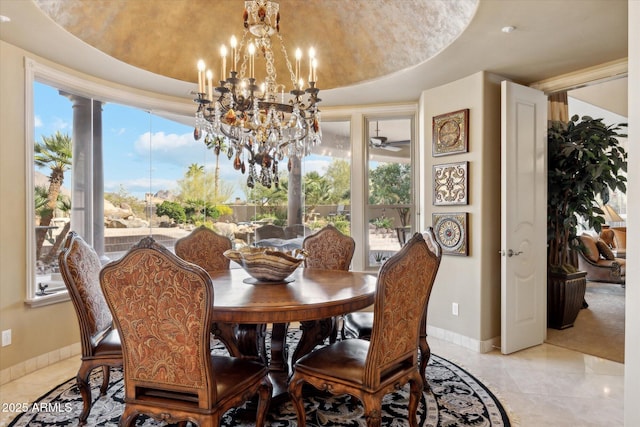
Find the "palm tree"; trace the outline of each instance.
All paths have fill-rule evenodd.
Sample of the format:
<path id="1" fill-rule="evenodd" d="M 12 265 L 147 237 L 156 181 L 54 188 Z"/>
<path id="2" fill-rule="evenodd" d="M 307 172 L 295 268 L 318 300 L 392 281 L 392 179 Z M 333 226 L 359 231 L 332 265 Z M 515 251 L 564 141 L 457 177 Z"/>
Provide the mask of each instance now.
<path id="1" fill-rule="evenodd" d="M 49 167 L 51 171 L 49 178 L 49 186 L 47 190 L 47 198 L 46 209 L 41 210 L 42 214 L 40 221 L 40 226 L 49 226 L 53 217 L 58 204 L 58 198 L 64 179 L 64 173 L 71 168 L 72 148 L 71 136 L 56 131 L 55 135 L 47 137 L 43 136 L 41 142 L 36 142 L 34 149 L 34 162 L 37 167 Z M 39 259 L 44 241 L 46 236 L 46 229 L 38 229 L 36 236 L 36 249 L 37 259 Z"/>
<path id="2" fill-rule="evenodd" d="M 186 175 L 187 178 L 193 178 L 198 176 L 204 173 L 204 167 L 203 165 L 199 165 L 196 163 L 192 163 L 188 168 Z"/>
<path id="3" fill-rule="evenodd" d="M 313 212 L 318 205 L 327 203 L 331 200 L 332 194 L 332 187 L 329 181 L 324 176 L 320 176 L 318 172 L 314 171 L 310 171 L 304 177 L 304 195 L 307 212 L 307 216 Z"/>
<path id="4" fill-rule="evenodd" d="M 43 262 L 45 265 L 49 264 L 55 260 L 58 254 L 60 248 L 70 229 L 71 222 L 67 221 L 63 227 L 62 231 L 58 234 L 50 250 L 47 255 L 43 258 Z M 58 201 L 58 209 L 62 211 L 63 213 L 68 214 L 71 209 L 71 201 L 69 197 L 60 194 Z"/>
<path id="5" fill-rule="evenodd" d="M 214 138 L 209 138 L 205 140 L 205 144 L 208 149 L 213 149 L 216 157 L 216 162 L 214 180 L 214 198 L 215 204 L 219 202 L 218 198 L 219 170 L 219 160 L 220 152 L 227 152 L 227 147 L 224 143 L 224 139 L 221 137 L 216 137 Z"/>

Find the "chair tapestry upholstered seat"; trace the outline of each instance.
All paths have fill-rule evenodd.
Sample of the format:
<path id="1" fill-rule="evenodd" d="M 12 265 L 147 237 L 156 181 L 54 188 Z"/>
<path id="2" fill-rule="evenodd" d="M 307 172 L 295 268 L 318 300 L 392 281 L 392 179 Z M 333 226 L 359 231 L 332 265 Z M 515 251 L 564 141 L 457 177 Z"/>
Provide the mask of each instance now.
<path id="1" fill-rule="evenodd" d="M 118 332 L 113 326 L 112 316 L 100 287 L 99 277 L 101 266 L 100 260 L 96 252 L 75 232 L 71 230 L 66 239 L 63 249 L 59 255 L 59 263 L 60 271 L 75 309 L 79 325 L 81 344 L 81 365 L 76 376 L 78 388 L 83 400 L 83 409 L 79 417 L 79 425 L 85 424 L 90 412 L 92 404 L 92 399 L 89 381 L 89 376 L 95 368 L 102 367 L 103 379 L 100 390 L 101 395 L 105 394 L 109 383 L 111 367 L 121 367 L 123 363 L 121 344 Z"/>
<path id="2" fill-rule="evenodd" d="M 210 277 L 204 269 L 181 259 L 149 237 L 145 237 L 119 260 L 106 265 L 100 274 L 101 286 L 121 336 L 124 362 L 125 407 L 120 422 L 121 427 L 134 425 L 138 414 L 145 414 L 159 420 L 170 423 L 191 421 L 202 427 L 219 426 L 221 417 L 227 410 L 242 405 L 254 396 L 258 395 L 256 426 L 263 426 L 273 390 L 266 365 L 253 360 L 226 356 L 212 355 L 210 351 L 210 327 L 213 310 L 214 288 Z"/>
<path id="3" fill-rule="evenodd" d="M 356 338 L 339 341 L 317 349 L 300 358 L 294 365 L 294 373 L 290 381 L 288 390 L 297 413 L 298 427 L 306 426 L 303 393 L 303 385 L 309 384 L 320 390 L 336 395 L 346 393 L 359 399 L 364 404 L 364 416 L 369 427 L 381 426 L 381 415 L 382 397 L 408 383 L 411 392 L 407 414 L 411 427 L 417 427 L 416 413 L 423 387 L 423 381 L 418 365 L 418 344 L 424 321 L 428 301 L 440 260 L 429 248 L 421 234 L 416 233 L 399 252 L 394 255 L 380 268 L 374 304 L 374 321 L 370 341 Z"/>

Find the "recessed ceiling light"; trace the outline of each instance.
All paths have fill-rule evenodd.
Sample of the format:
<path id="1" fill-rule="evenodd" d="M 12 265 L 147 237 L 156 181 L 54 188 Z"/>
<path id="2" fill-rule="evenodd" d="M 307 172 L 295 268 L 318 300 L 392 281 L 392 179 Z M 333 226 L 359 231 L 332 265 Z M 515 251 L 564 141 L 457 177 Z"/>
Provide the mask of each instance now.
<path id="1" fill-rule="evenodd" d="M 10 19 L 9 17 L 4 15 L 0 15 L 0 23 L 10 22 L 11 21 L 11 17 Z"/>
<path id="2" fill-rule="evenodd" d="M 515 31 L 516 27 L 514 26 L 504 26 L 506 27 L 502 27 L 501 31 L 504 33 L 510 33 L 514 31 Z"/>

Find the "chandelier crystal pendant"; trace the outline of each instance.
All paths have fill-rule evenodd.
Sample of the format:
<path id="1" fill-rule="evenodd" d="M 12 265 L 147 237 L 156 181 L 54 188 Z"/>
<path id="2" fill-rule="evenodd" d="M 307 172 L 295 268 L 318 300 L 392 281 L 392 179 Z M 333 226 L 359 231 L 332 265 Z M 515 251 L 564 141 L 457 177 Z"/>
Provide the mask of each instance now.
<path id="1" fill-rule="evenodd" d="M 195 121 L 194 138 L 199 141 L 203 135 L 205 144 L 219 153 L 223 146 L 229 159 L 233 159 L 234 168 L 244 174 L 248 164 L 247 186 L 253 188 L 256 181 L 269 188 L 273 185 L 278 188 L 278 164 L 285 158 L 289 158 L 288 167 L 290 171 L 293 157 L 300 158 L 309 154 L 311 148 L 321 143 L 320 115 L 317 82 L 317 62 L 313 47 L 309 51 L 309 64 L 308 81 L 306 85 L 302 69 L 302 52 L 297 48 L 295 55 L 295 68 L 290 62 L 279 29 L 279 4 L 268 0 L 245 1 L 243 36 L 239 43 L 234 35 L 230 40 L 230 57 L 229 72 L 227 76 L 227 46 L 221 46 L 221 75 L 218 87 L 213 88 L 213 71 L 207 70 L 204 61 L 198 61 L 198 92 L 195 101 L 198 105 Z M 277 82 L 274 51 L 271 38 L 278 39 L 291 81 L 291 89 L 285 93 L 286 86 Z M 264 81 L 257 83 L 255 65 L 256 59 L 265 61 Z"/>

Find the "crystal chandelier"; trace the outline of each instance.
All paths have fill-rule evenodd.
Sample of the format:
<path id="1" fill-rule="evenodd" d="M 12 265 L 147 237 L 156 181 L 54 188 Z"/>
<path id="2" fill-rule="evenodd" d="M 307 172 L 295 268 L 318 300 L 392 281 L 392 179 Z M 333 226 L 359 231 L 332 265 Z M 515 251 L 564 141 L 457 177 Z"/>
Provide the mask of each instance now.
<path id="1" fill-rule="evenodd" d="M 273 185 L 278 188 L 278 163 L 287 157 L 290 171 L 293 157 L 298 158 L 309 154 L 312 147 L 318 145 L 321 139 L 319 103 L 316 72 L 317 62 L 313 48 L 309 49 L 309 66 L 308 81 L 306 85 L 303 77 L 301 49 L 295 51 L 295 67 L 290 63 L 279 29 L 279 4 L 268 0 L 245 1 L 243 36 L 239 43 L 234 36 L 230 41 L 230 70 L 227 76 L 227 48 L 223 45 L 220 51 L 222 61 L 219 86 L 213 88 L 213 71 L 207 70 L 203 60 L 198 61 L 198 92 L 195 101 L 198 105 L 194 133 L 194 139 L 199 140 L 204 134 L 207 147 L 214 148 L 217 154 L 224 150 L 236 169 L 244 174 L 248 163 L 247 185 L 252 189 L 257 181 L 269 189 Z M 272 37 L 278 39 L 291 81 L 291 89 L 286 92 L 286 86 L 277 82 Z M 266 73 L 262 82 L 256 80 L 255 59 L 264 60 Z"/>

